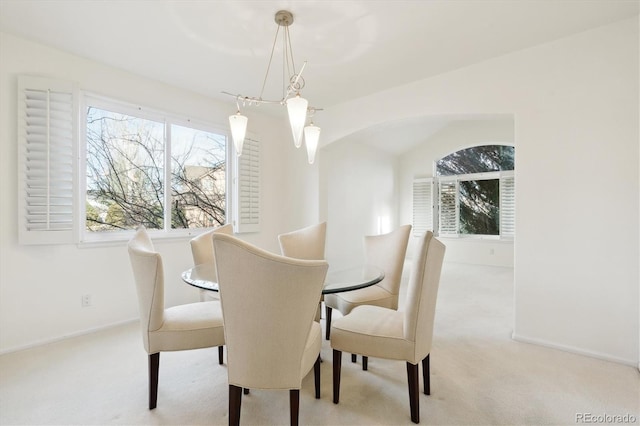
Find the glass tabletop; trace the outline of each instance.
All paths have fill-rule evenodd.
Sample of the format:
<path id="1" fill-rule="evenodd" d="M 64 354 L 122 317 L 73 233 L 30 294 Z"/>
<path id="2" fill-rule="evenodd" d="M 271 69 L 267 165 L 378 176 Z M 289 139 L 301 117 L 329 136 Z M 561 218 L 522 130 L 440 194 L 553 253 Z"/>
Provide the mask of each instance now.
<path id="1" fill-rule="evenodd" d="M 355 290 L 377 284 L 384 278 L 384 272 L 380 269 L 376 267 L 367 265 L 354 267 L 338 270 L 333 270 L 329 268 L 322 293 L 326 294 L 343 292 Z M 182 272 L 182 279 L 188 284 L 198 288 L 213 291 L 218 291 L 218 285 L 215 281 L 215 276 L 214 269 L 212 264 L 201 264 Z"/>

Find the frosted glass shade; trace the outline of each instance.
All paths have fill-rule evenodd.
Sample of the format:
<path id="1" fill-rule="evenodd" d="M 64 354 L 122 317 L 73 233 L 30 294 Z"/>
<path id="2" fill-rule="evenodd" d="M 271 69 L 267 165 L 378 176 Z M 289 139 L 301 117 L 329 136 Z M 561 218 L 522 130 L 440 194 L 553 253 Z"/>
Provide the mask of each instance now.
<path id="1" fill-rule="evenodd" d="M 304 127 L 304 136 L 307 150 L 308 160 L 309 164 L 313 164 L 315 158 L 321 129 L 312 123 L 308 126 Z"/>
<path id="2" fill-rule="evenodd" d="M 299 148 L 302 143 L 303 131 L 307 113 L 308 101 L 298 94 L 293 98 L 291 98 L 286 101 L 288 113 L 294 141 L 294 145 Z"/>
<path id="3" fill-rule="evenodd" d="M 230 127 L 233 141 L 238 156 L 242 154 L 243 144 L 246 134 L 248 119 L 245 115 L 244 117 L 239 111 L 236 114 L 229 116 Z"/>

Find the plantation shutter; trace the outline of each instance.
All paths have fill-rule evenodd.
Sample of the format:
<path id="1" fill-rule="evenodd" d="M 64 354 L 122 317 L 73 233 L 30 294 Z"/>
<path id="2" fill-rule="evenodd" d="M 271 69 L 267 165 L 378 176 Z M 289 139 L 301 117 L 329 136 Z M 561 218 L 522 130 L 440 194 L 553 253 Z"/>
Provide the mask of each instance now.
<path id="1" fill-rule="evenodd" d="M 18 234 L 20 244 L 57 244 L 74 242 L 75 196 L 77 185 L 76 171 L 77 167 L 76 159 L 78 119 L 78 99 L 76 86 L 72 83 L 21 75 L 18 80 L 18 185 Z"/>
<path id="2" fill-rule="evenodd" d="M 456 180 L 446 181 L 441 180 L 439 183 L 439 196 L 440 200 L 439 207 L 439 235 L 457 235 L 458 231 L 458 227 L 457 184 Z"/>
<path id="3" fill-rule="evenodd" d="M 506 176 L 500 178 L 500 233 L 501 237 L 508 237 L 513 238 L 515 235 L 515 176 Z"/>
<path id="4" fill-rule="evenodd" d="M 258 232 L 260 229 L 260 145 L 258 141 L 246 138 L 244 142 L 242 155 L 237 158 L 236 203 L 236 208 L 234 224 L 234 233 Z"/>
<path id="5" fill-rule="evenodd" d="M 418 178 L 413 180 L 413 233 L 415 237 L 419 237 L 429 230 L 433 230 L 433 179 L 429 178 Z"/>

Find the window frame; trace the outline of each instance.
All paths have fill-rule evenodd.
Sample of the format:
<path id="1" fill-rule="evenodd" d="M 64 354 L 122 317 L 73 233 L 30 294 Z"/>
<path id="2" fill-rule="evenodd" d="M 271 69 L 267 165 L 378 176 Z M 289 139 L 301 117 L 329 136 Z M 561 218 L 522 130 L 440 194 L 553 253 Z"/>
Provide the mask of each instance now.
<path id="1" fill-rule="evenodd" d="M 416 200 L 415 187 L 417 182 L 428 180 L 432 182 L 431 200 L 432 210 L 432 229 L 435 235 L 442 238 L 478 240 L 509 241 L 515 240 L 516 215 L 515 209 L 516 197 L 515 166 L 513 170 L 504 170 L 455 175 L 446 175 L 438 176 L 437 171 L 437 164 L 440 159 L 461 150 L 489 145 L 508 146 L 515 149 L 515 145 L 508 143 L 494 143 L 483 144 L 466 146 L 451 152 L 438 159 L 434 159 L 432 163 L 431 178 L 424 175 L 414 177 L 412 183 L 412 197 Z M 484 180 L 487 179 L 499 179 L 499 210 L 500 220 L 499 227 L 500 235 L 476 234 L 460 234 L 459 229 L 460 213 L 459 190 L 459 181 Z M 449 182 L 455 185 L 455 213 L 456 233 L 442 233 L 440 228 L 441 212 L 440 194 L 441 190 L 441 182 Z M 508 182 L 510 198 L 506 212 L 503 208 L 507 191 L 503 190 L 505 182 Z M 420 213 L 416 212 L 417 206 L 413 205 L 413 217 Z"/>
<path id="2" fill-rule="evenodd" d="M 438 229 L 438 236 L 445 238 L 472 239 L 505 240 L 512 240 L 515 235 L 506 235 L 503 232 L 503 184 L 504 180 L 510 178 L 515 179 L 515 174 L 514 170 L 503 171 L 487 172 L 470 174 L 439 176 L 434 177 L 436 193 L 435 205 L 437 206 L 435 213 L 436 215 L 434 229 Z M 499 235 L 481 234 L 464 234 L 460 233 L 460 191 L 459 186 L 461 181 L 493 180 L 499 180 L 499 211 L 500 215 L 499 228 Z M 441 211 L 440 194 L 440 182 L 455 182 L 455 187 L 456 233 L 441 233 L 440 224 Z M 515 200 L 515 192 L 513 197 Z"/>
<path id="3" fill-rule="evenodd" d="M 171 126 L 176 125 L 223 135 L 226 139 L 226 146 L 225 211 L 226 223 L 231 223 L 236 201 L 234 193 L 233 183 L 235 179 L 237 167 L 235 152 L 231 143 L 231 136 L 228 129 L 212 122 L 206 122 L 185 117 L 181 115 L 117 100 L 89 92 L 80 92 L 80 107 L 78 161 L 78 220 L 76 225 L 78 236 L 78 244 L 83 246 L 100 245 L 128 241 L 136 230 L 128 230 L 99 233 L 93 233 L 86 230 L 86 200 L 87 180 L 86 176 L 87 158 L 87 128 L 86 115 L 89 107 L 93 107 L 164 123 L 165 129 L 164 162 L 164 174 L 165 190 L 164 195 L 164 206 L 171 206 L 171 176 L 172 172 L 171 161 Z M 164 229 L 148 229 L 150 236 L 155 239 L 182 239 L 192 237 L 213 228 L 189 228 L 171 229 L 171 209 L 164 207 Z"/>

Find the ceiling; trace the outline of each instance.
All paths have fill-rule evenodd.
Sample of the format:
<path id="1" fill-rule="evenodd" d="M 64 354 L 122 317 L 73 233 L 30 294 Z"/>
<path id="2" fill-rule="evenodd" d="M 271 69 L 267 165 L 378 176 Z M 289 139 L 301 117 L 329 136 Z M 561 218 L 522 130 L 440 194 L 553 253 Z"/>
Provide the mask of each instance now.
<path id="1" fill-rule="evenodd" d="M 303 76 L 307 82 L 303 93 L 312 106 L 326 109 L 339 103 L 455 69 L 640 14 L 640 0 L 404 0 L 386 1 L 364 0 L 287 1 L 141 0 L 115 1 L 101 0 L 0 0 L 0 31 L 10 33 L 150 78 L 221 100 L 231 100 L 222 91 L 257 97 L 261 88 L 277 26 L 273 19 L 276 11 L 286 9 L 294 13 L 294 22 L 290 29 L 296 66 L 308 61 Z M 280 98 L 282 86 L 282 57 L 277 49 L 265 98 Z"/>

